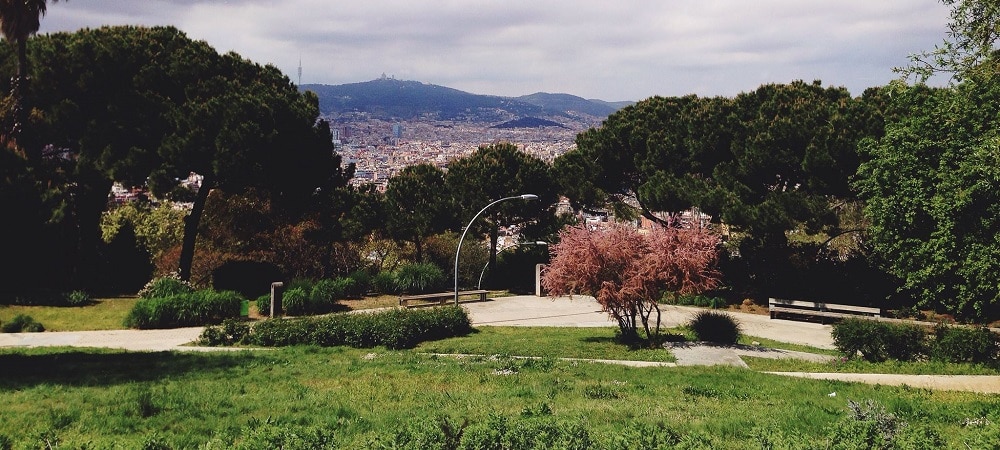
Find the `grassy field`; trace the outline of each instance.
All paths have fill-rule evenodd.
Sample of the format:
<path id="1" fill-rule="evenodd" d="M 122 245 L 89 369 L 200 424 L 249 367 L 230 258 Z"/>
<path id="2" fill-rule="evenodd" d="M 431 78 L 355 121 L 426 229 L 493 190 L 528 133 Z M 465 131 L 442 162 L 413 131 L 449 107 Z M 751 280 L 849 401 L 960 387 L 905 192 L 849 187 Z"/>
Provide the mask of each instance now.
<path id="1" fill-rule="evenodd" d="M 197 448 L 214 436 L 235 432 L 253 421 L 300 426 L 316 426 L 332 430 L 344 448 L 366 448 L 377 438 L 406 425 L 446 417 L 475 424 L 494 415 L 519 417 L 534 410 L 586 425 L 596 437 L 634 423 L 671 427 L 684 433 L 708 436 L 714 448 L 761 448 L 754 437 L 768 432 L 822 439 L 828 426 L 847 415 L 847 400 L 876 400 L 905 420 L 934 427 L 949 439 L 949 445 L 958 449 L 973 430 L 962 425 L 971 418 L 986 417 L 1000 423 L 1000 396 L 784 378 L 736 368 L 632 368 L 601 364 L 494 357 L 457 359 L 432 357 L 417 351 L 395 351 L 302 347 L 273 350 L 212 353 L 129 353 L 64 349 L 0 351 L 0 403 L 4 404 L 0 432 L 17 448 L 36 448 L 55 438 L 63 448 L 136 448 L 153 437 L 173 448 Z"/>
<path id="2" fill-rule="evenodd" d="M 123 320 L 137 300 L 136 298 L 109 298 L 107 299 L 96 299 L 91 305 L 75 307 L 0 305 L 0 322 L 6 322 L 20 314 L 27 314 L 43 325 L 47 331 L 74 331 L 124 329 Z"/>
<path id="3" fill-rule="evenodd" d="M 666 350 L 630 349 L 615 343 L 615 328 L 482 327 L 473 335 L 425 343 L 411 350 L 300 347 L 213 353 L 139 353 L 70 349 L 0 349 L 0 448 L 39 448 L 57 440 L 62 448 L 202 448 L 208 441 L 245 432 L 247 425 L 264 423 L 274 427 L 315 427 L 332 432 L 341 448 L 378 448 L 403 428 L 440 423 L 480 425 L 498 417 L 523 418 L 541 414 L 585 427 L 599 443 L 628 427 L 645 426 L 695 437 L 703 448 L 768 448 L 766 436 L 791 436 L 795 442 L 828 448 L 831 427 L 849 416 L 848 401 L 877 401 L 904 421 L 931 428 L 946 437 L 948 447 L 961 448 L 984 433 L 1000 432 L 1000 396 L 788 378 L 761 374 L 757 370 L 801 370 L 830 371 L 835 364 L 848 371 L 911 373 L 966 373 L 978 371 L 958 365 L 777 362 L 754 358 L 748 360 L 753 370 L 725 367 L 635 368 L 557 359 L 571 358 L 671 360 Z M 462 358 L 436 357 L 430 353 L 456 353 L 492 355 Z M 539 356 L 533 360 L 515 359 L 505 355 Z M 967 425 L 989 421 L 989 427 Z M 152 441 L 166 446 L 150 447 Z"/>

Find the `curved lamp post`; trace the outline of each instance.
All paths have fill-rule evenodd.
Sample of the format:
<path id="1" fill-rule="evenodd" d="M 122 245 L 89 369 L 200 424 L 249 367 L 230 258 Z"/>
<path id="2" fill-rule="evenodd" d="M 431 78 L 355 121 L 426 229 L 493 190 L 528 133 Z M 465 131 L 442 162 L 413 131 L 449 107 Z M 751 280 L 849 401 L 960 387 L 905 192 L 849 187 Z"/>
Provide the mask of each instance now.
<path id="1" fill-rule="evenodd" d="M 537 241 L 533 242 L 527 242 L 513 245 L 505 248 L 497 253 L 498 256 L 502 251 L 512 248 L 519 247 L 525 245 L 548 245 L 548 242 L 542 241 Z M 477 285 L 477 289 L 481 289 L 481 283 L 486 270 L 489 264 L 489 261 L 487 261 L 482 270 L 480 275 L 478 284 Z"/>
<path id="2" fill-rule="evenodd" d="M 456 307 L 459 303 L 458 274 L 459 255 L 461 247 L 467 232 L 478 217 L 488 208 L 496 204 L 504 201 L 517 199 L 528 200 L 534 200 L 538 198 L 538 196 L 533 194 L 522 194 L 522 195 L 506 197 L 494 201 L 485 206 L 476 214 L 465 228 L 460 238 L 456 251 L 454 273 L 454 299 Z"/>

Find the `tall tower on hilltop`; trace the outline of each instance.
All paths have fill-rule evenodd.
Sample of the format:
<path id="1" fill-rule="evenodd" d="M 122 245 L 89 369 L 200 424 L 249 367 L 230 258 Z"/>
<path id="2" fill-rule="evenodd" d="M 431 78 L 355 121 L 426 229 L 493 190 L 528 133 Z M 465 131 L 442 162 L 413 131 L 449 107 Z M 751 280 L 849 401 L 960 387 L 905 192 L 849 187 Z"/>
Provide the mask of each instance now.
<path id="1" fill-rule="evenodd" d="M 297 74 L 298 76 L 298 85 L 301 86 L 302 70 L 301 54 L 300 57 Z"/>

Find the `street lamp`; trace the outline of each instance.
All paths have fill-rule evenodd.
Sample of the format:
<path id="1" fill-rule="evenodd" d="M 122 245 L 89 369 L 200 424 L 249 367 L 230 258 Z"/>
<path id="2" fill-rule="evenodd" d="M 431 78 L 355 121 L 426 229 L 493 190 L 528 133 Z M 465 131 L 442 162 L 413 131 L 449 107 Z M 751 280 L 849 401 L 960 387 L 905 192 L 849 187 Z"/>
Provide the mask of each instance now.
<path id="1" fill-rule="evenodd" d="M 481 209 L 472 219 L 465 228 L 460 238 L 456 251 L 454 273 L 454 299 L 456 307 L 459 303 L 458 274 L 459 255 L 461 246 L 468 231 L 477 218 L 488 208 L 496 204 L 504 201 L 517 199 L 526 200 L 536 200 L 539 196 L 532 194 L 522 194 L 522 195 L 506 197 L 493 201 Z"/>
<path id="2" fill-rule="evenodd" d="M 533 242 L 528 242 L 516 244 L 512 246 L 505 248 L 497 253 L 498 256 L 503 251 L 512 248 L 518 247 L 524 245 L 548 245 L 548 242 L 542 241 L 537 241 Z M 489 264 L 489 261 L 487 261 L 482 270 L 480 275 L 478 284 L 477 285 L 477 289 L 481 289 L 481 283 L 485 272 Z"/>

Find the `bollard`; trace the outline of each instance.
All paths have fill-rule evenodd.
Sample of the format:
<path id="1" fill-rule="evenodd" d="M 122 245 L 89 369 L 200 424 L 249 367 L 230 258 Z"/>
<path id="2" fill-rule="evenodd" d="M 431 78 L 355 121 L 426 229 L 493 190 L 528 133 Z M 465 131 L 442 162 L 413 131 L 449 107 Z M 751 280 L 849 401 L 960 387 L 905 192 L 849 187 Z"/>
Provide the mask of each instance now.
<path id="1" fill-rule="evenodd" d="M 271 292 L 270 297 L 271 301 L 270 308 L 270 317 L 273 318 L 281 314 L 282 310 L 282 304 L 283 282 L 273 282 L 271 285 Z"/>
<path id="2" fill-rule="evenodd" d="M 535 279 L 536 283 L 535 295 L 538 297 L 542 297 L 541 277 L 541 273 L 544 266 L 544 264 L 536 264 L 535 273 Z"/>

